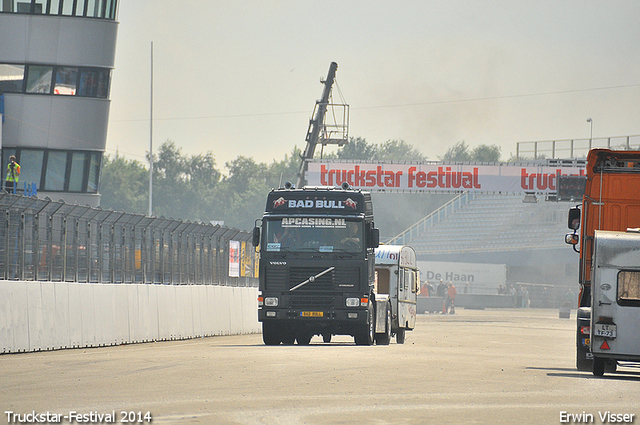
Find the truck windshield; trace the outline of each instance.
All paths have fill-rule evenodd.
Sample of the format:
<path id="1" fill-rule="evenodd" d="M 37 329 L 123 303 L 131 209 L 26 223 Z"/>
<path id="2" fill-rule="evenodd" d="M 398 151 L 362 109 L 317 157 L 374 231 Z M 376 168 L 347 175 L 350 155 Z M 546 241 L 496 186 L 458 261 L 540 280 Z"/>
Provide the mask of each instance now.
<path id="1" fill-rule="evenodd" d="M 298 217 L 273 218 L 266 221 L 263 237 L 264 244 L 263 249 L 268 252 L 362 252 L 364 248 L 364 228 L 362 220 L 328 217 Z"/>

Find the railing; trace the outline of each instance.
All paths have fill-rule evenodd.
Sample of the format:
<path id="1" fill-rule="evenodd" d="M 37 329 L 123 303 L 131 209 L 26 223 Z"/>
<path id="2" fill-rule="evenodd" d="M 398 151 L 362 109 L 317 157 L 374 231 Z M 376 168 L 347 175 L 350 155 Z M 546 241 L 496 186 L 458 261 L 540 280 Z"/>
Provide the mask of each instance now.
<path id="1" fill-rule="evenodd" d="M 603 137 L 584 139 L 537 141 L 518 142 L 516 146 L 516 160 L 547 158 L 574 158 L 579 157 L 586 158 L 589 151 L 593 148 L 603 148 L 619 150 L 635 150 L 640 149 L 640 135 L 632 135 L 628 136 L 616 136 L 603 138 Z"/>
<path id="2" fill-rule="evenodd" d="M 250 243 L 251 233 L 216 225 L 141 215 L 68 204 L 63 202 L 11 194 L 1 191 L 0 196 L 0 279 L 9 280 L 109 283 L 188 284 L 204 284 L 238 286 L 258 286 L 254 273 L 257 257 Z M 238 277 L 230 277 L 230 261 L 237 266 L 231 273 Z"/>
<path id="3" fill-rule="evenodd" d="M 424 218 L 419 221 L 403 232 L 385 242 L 388 244 L 396 244 L 405 245 L 415 238 L 424 234 L 427 230 L 443 220 L 451 214 L 476 197 L 475 193 L 464 192 L 454 198 Z"/>

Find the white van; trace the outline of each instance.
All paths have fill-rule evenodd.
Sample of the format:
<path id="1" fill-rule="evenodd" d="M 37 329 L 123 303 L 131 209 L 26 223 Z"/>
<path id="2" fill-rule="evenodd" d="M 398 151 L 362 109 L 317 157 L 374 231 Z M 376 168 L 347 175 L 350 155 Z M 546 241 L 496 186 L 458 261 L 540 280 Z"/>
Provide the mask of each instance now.
<path id="1" fill-rule="evenodd" d="M 375 259 L 376 279 L 375 290 L 376 294 L 388 294 L 391 306 L 391 334 L 396 336 L 396 342 L 400 344 L 404 343 L 406 331 L 414 330 L 416 319 L 417 297 L 420 281 L 419 271 L 417 264 L 415 251 L 410 246 L 394 245 L 380 245 L 375 251 Z"/>
<path id="2" fill-rule="evenodd" d="M 607 363 L 622 361 L 640 362 L 640 234 L 638 229 L 630 229 L 626 232 L 595 231 L 594 250 L 594 263 L 592 273 L 592 307 L 590 323 L 590 348 L 593 355 L 593 374 L 597 376 L 603 375 Z"/>

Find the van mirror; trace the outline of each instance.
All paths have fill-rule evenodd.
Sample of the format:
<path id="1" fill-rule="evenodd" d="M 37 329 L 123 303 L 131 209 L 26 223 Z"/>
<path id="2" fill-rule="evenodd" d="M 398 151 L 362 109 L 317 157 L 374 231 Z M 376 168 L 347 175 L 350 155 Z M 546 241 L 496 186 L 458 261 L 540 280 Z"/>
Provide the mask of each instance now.
<path id="1" fill-rule="evenodd" d="M 581 211 L 579 207 L 572 207 L 574 208 L 570 208 L 568 216 L 568 228 L 574 230 L 575 230 L 579 229 L 580 225 Z"/>
<path id="2" fill-rule="evenodd" d="M 252 241 L 253 246 L 256 247 L 259 245 L 260 241 L 260 228 L 256 226 L 253 230 Z"/>

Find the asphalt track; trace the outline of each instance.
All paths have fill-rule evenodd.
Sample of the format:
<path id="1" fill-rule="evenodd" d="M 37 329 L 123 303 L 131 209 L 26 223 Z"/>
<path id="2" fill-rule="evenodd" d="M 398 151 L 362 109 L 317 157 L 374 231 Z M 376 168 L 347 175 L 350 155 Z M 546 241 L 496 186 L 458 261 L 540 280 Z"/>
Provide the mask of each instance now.
<path id="1" fill-rule="evenodd" d="M 87 349 L 0 355 L 0 423 L 21 423 L 26 419 L 54 419 L 48 423 L 67 423 L 72 411 L 85 423 L 146 423 L 150 417 L 153 424 L 375 424 L 506 424 L 615 423 L 599 417 L 609 412 L 640 423 L 640 368 L 624 367 L 601 378 L 575 370 L 574 338 L 575 310 L 570 320 L 558 318 L 558 310 L 458 310 L 456 315 L 420 315 L 415 331 L 407 333 L 406 344 L 368 347 L 355 346 L 351 337 L 336 337 L 328 345 L 316 336 L 309 346 L 264 346 L 260 334 L 220 337 Z"/>

